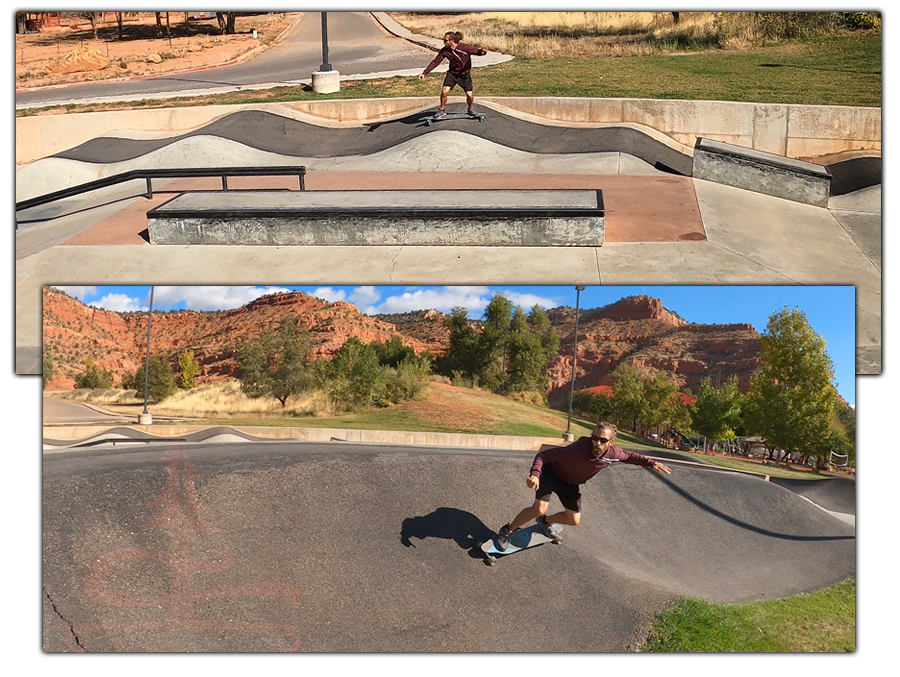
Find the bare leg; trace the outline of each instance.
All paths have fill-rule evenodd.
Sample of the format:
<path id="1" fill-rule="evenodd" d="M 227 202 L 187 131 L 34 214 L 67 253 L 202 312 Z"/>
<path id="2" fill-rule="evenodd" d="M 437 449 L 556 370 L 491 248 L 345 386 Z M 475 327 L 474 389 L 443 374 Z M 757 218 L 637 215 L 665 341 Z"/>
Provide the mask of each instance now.
<path id="1" fill-rule="evenodd" d="M 450 87 L 442 87 L 440 98 L 440 109 L 445 110 L 448 100 L 449 93 L 450 91 Z"/>
<path id="2" fill-rule="evenodd" d="M 473 107 L 474 103 L 474 91 L 466 91 L 465 94 L 467 102 L 468 108 L 470 111 Z"/>
<path id="3" fill-rule="evenodd" d="M 519 528 L 529 521 L 545 514 L 549 506 L 549 502 L 541 501 L 536 499 L 533 505 L 522 510 L 508 526 L 511 532 Z"/>
<path id="4" fill-rule="evenodd" d="M 563 509 L 565 510 L 546 517 L 547 524 L 560 524 L 572 526 L 576 526 L 580 523 L 581 513 L 573 511 L 569 509 Z"/>

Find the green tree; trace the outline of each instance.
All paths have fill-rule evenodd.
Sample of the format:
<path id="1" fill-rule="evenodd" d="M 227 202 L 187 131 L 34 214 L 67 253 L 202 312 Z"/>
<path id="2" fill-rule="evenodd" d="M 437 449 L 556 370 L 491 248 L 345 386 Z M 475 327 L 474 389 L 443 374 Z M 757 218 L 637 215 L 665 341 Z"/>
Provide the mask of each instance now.
<path id="1" fill-rule="evenodd" d="M 483 329 L 478 342 L 483 361 L 478 379 L 484 387 L 493 392 L 508 392 L 507 363 L 510 341 L 514 332 L 521 332 L 525 318 L 513 306 L 512 302 L 504 294 L 496 294 L 485 308 Z"/>
<path id="2" fill-rule="evenodd" d="M 481 333 L 472 328 L 468 320 L 468 310 L 456 307 L 445 322 L 450 330 L 450 343 L 446 354 L 436 361 L 437 372 L 456 378 L 460 376 L 493 392 L 504 394 L 536 392 L 545 397 L 548 385 L 547 366 L 550 359 L 559 352 L 559 338 L 545 310 L 536 304 L 528 314 L 502 294 L 497 294 L 490 300 L 484 313 Z"/>
<path id="3" fill-rule="evenodd" d="M 404 358 L 395 368 L 383 364 L 382 369 L 388 369 L 389 376 L 383 399 L 385 405 L 417 398 L 432 377 L 431 366 L 432 362 L 429 356 L 413 357 Z"/>
<path id="4" fill-rule="evenodd" d="M 176 383 L 179 388 L 187 390 L 196 387 L 196 378 L 200 371 L 200 365 L 198 360 L 196 360 L 193 350 L 187 349 L 180 354 L 178 366 L 179 372 Z"/>
<path id="5" fill-rule="evenodd" d="M 743 397 L 740 391 L 737 376 L 733 376 L 720 388 L 714 388 L 709 377 L 703 379 L 697 399 L 690 407 L 690 416 L 692 429 L 713 442 L 734 437 L 736 429 L 742 424 L 742 407 Z"/>
<path id="6" fill-rule="evenodd" d="M 681 415 L 684 405 L 677 386 L 670 376 L 659 370 L 653 379 L 645 380 L 644 389 L 644 396 L 645 404 L 642 425 L 648 429 L 655 429 L 659 432 L 668 425 L 677 425 L 681 419 Z"/>
<path id="7" fill-rule="evenodd" d="M 287 400 L 311 388 L 313 384 L 312 371 L 308 363 L 307 357 L 311 349 L 312 341 L 306 329 L 300 326 L 295 315 L 291 314 L 282 319 L 276 332 L 265 332 L 241 345 L 238 350 L 238 360 L 240 364 L 239 378 L 242 392 L 251 398 L 274 397 L 285 407 Z"/>
<path id="8" fill-rule="evenodd" d="M 614 398 L 608 392 L 593 393 L 586 391 L 576 391 L 573 395 L 572 401 L 574 413 L 595 422 L 604 421 L 615 421 L 616 417 Z M 566 399 L 564 406 L 568 404 Z"/>
<path id="9" fill-rule="evenodd" d="M 379 359 L 379 364 L 395 368 L 404 360 L 416 357 L 414 349 L 408 346 L 404 345 L 400 336 L 395 334 L 389 339 L 383 342 L 373 342 L 372 345 L 375 349 Z"/>
<path id="10" fill-rule="evenodd" d="M 636 368 L 623 362 L 618 365 L 611 375 L 611 379 L 613 383 L 613 402 L 615 414 L 615 422 L 618 426 L 637 431 L 644 417 L 645 402 L 644 397 L 644 379 Z"/>
<path id="11" fill-rule="evenodd" d="M 445 354 L 436 360 L 435 367 L 438 372 L 449 377 L 459 374 L 473 380 L 480 371 L 482 361 L 478 344 L 478 334 L 470 324 L 468 318 L 468 310 L 461 307 L 454 307 L 444 321 L 449 331 L 449 341 L 448 348 Z"/>
<path id="12" fill-rule="evenodd" d="M 75 383 L 77 388 L 95 389 L 102 388 L 111 388 L 113 380 L 112 373 L 106 370 L 101 371 L 96 365 L 93 357 L 88 356 L 85 361 L 85 371 L 75 376 Z"/>
<path id="13" fill-rule="evenodd" d="M 760 355 L 762 366 L 752 379 L 747 401 L 745 418 L 748 428 L 764 437 L 770 447 L 784 450 L 788 455 L 798 452 L 805 455 L 816 455 L 821 463 L 824 454 L 825 440 L 830 438 L 837 395 L 833 382 L 835 369 L 826 351 L 825 341 L 809 324 L 805 314 L 798 309 L 790 310 L 786 307 L 770 316 L 766 331 L 762 337 Z"/>
<path id="14" fill-rule="evenodd" d="M 54 371 L 54 366 L 51 358 L 45 353 L 42 358 L 42 389 L 46 387 L 48 382 L 53 379 Z"/>
<path id="15" fill-rule="evenodd" d="M 552 325 L 547 311 L 541 306 L 536 304 L 532 308 L 528 316 L 528 324 L 532 335 L 538 338 L 544 350 L 550 358 L 558 354 L 560 347 L 560 339 L 557 331 Z"/>
<path id="16" fill-rule="evenodd" d="M 324 388 L 333 404 L 339 410 L 350 411 L 373 404 L 382 402 L 383 389 L 387 386 L 388 373 L 382 370 L 376 349 L 372 344 L 364 344 L 356 337 L 350 337 L 330 362 L 324 362 L 319 366 L 318 375 L 320 385 Z"/>
<path id="17" fill-rule="evenodd" d="M 156 402 L 160 402 L 174 393 L 177 388 L 171 366 L 169 360 L 164 356 L 160 354 L 150 355 L 147 381 L 148 385 L 147 395 L 149 400 Z M 143 393 L 143 371 L 140 369 L 141 377 L 141 388 L 138 392 Z"/>

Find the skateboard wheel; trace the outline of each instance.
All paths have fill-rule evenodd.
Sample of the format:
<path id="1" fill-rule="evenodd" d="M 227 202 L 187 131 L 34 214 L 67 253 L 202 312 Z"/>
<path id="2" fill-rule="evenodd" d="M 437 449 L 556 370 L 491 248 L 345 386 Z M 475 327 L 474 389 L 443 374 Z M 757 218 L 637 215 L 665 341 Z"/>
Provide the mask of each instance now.
<path id="1" fill-rule="evenodd" d="M 488 557 L 487 558 L 487 562 L 489 566 L 493 566 L 497 561 L 496 557 L 490 556 Z"/>

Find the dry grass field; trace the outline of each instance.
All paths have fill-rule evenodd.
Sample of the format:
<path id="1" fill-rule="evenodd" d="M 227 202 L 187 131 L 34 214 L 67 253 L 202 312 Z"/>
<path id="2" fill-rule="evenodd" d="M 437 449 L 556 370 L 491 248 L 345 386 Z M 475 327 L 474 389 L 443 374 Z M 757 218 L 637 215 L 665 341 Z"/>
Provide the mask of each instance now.
<path id="1" fill-rule="evenodd" d="M 566 414 L 540 406 L 518 401 L 479 389 L 452 385 L 437 377 L 428 384 L 419 397 L 390 407 L 336 415 L 325 393 L 315 391 L 306 396 L 289 399 L 285 408 L 273 398 L 252 399 L 241 393 L 239 382 L 233 379 L 178 392 L 158 404 L 150 403 L 149 410 L 156 417 L 179 417 L 245 424 L 323 426 L 417 430 L 473 432 L 488 434 L 553 434 L 566 428 Z M 117 389 L 44 392 L 44 397 L 67 401 L 87 402 L 117 413 L 137 416 L 143 409 L 142 393 Z M 577 425 L 580 435 L 587 429 Z"/>
<path id="2" fill-rule="evenodd" d="M 676 23 L 672 12 L 480 12 L 463 14 L 391 13 L 401 24 L 415 32 L 437 37 L 450 30 L 462 31 L 465 42 L 483 46 L 487 49 L 525 57 L 540 58 L 647 55 L 668 48 L 675 49 L 686 43 L 708 40 L 717 21 L 716 12 L 681 12 Z"/>

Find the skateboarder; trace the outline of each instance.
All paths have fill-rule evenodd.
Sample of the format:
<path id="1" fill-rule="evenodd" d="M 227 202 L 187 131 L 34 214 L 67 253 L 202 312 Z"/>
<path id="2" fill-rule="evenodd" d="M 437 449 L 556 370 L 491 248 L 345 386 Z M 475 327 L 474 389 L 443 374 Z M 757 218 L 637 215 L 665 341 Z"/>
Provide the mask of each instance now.
<path id="1" fill-rule="evenodd" d="M 465 93 L 469 115 L 476 117 L 474 109 L 474 97 L 471 73 L 471 55 L 483 56 L 488 53 L 485 49 L 462 43 L 462 32 L 445 32 L 444 39 L 444 45 L 435 58 L 418 77 L 421 81 L 446 58 L 449 64 L 449 69 L 444 80 L 440 96 L 440 106 L 435 118 L 440 118 L 446 114 L 445 110 L 450 90 L 458 84 Z"/>
<path id="2" fill-rule="evenodd" d="M 581 495 L 580 486 L 601 470 L 616 462 L 639 465 L 667 474 L 671 472 L 667 466 L 635 452 L 627 451 L 613 444 L 617 427 L 608 423 L 599 423 L 590 437 L 582 437 L 568 446 L 550 448 L 537 454 L 526 482 L 528 487 L 535 490 L 535 500 L 532 506 L 525 508 L 509 523 L 503 526 L 498 533 L 497 546 L 501 552 L 508 548 L 511 534 L 533 518 L 548 538 L 555 538 L 559 535 L 554 529 L 553 524 L 577 526 L 581 518 Z M 564 507 L 564 511 L 548 516 L 546 515 L 552 493 L 556 493 Z"/>

